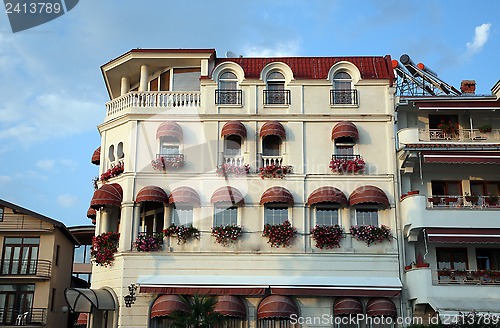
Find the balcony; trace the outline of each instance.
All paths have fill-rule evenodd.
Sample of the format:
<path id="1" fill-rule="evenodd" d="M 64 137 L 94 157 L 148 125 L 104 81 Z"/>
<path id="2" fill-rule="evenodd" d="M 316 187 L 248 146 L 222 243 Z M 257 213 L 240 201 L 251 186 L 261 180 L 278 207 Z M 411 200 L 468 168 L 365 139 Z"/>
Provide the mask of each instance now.
<path id="1" fill-rule="evenodd" d="M 459 128 L 458 133 L 446 133 L 439 129 L 428 129 L 406 128 L 398 131 L 398 138 L 400 145 L 417 143 L 424 142 L 429 142 L 434 143 L 438 142 L 451 143 L 459 142 L 470 143 L 496 143 L 500 142 L 500 129 L 493 129 L 489 132 L 482 132 L 477 129 L 465 129 Z"/>
<path id="2" fill-rule="evenodd" d="M 268 156 L 262 155 L 262 167 L 270 166 L 271 165 L 278 166 L 282 166 L 283 161 L 283 157 L 281 156 Z"/>
<path id="3" fill-rule="evenodd" d="M 17 260 L 13 261 L 9 260 L 3 260 L 1 265 L 0 276 L 5 278 L 6 276 L 19 278 L 20 277 L 27 277 L 50 278 L 51 276 L 51 261 L 45 260 Z"/>
<path id="4" fill-rule="evenodd" d="M 290 101 L 291 99 L 290 94 L 290 90 L 264 90 L 264 105 L 290 105 Z"/>
<path id="5" fill-rule="evenodd" d="M 130 108 L 139 109 L 138 114 L 146 109 L 157 109 L 155 110 L 174 108 L 197 108 L 201 107 L 201 92 L 170 92 L 162 91 L 158 92 L 154 91 L 155 92 L 130 92 L 120 97 L 114 99 L 106 104 L 107 116 L 118 114 L 124 110 Z"/>
<path id="6" fill-rule="evenodd" d="M 332 155 L 332 160 L 357 160 L 361 158 L 361 156 L 359 155 L 334 155 L 336 154 Z"/>
<path id="7" fill-rule="evenodd" d="M 224 164 L 230 165 L 233 166 L 242 167 L 245 165 L 244 162 L 244 158 L 243 156 L 235 155 L 228 155 L 224 154 L 223 156 Z"/>
<path id="8" fill-rule="evenodd" d="M 30 231 L 54 231 L 54 226 L 50 223 L 43 220 L 37 219 L 27 215 L 19 214 L 4 214 L 3 220 L 0 224 L 0 228 L 5 231 L 21 231 L 25 232 Z"/>
<path id="9" fill-rule="evenodd" d="M 47 309 L 43 308 L 33 308 L 25 310 L 21 310 L 16 308 L 0 308 L 0 326 L 46 326 L 46 313 Z"/>
<path id="10" fill-rule="evenodd" d="M 357 90 L 353 89 L 349 89 L 351 90 L 330 90 L 330 104 L 331 106 L 340 105 L 357 105 L 358 103 Z"/>
<path id="11" fill-rule="evenodd" d="M 176 169 L 182 168 L 184 166 L 185 162 L 184 154 L 156 154 L 156 158 L 152 163 L 152 165 L 155 170 Z"/>
<path id="12" fill-rule="evenodd" d="M 216 104 L 221 105 L 242 105 L 242 90 L 216 90 L 215 93 Z"/>

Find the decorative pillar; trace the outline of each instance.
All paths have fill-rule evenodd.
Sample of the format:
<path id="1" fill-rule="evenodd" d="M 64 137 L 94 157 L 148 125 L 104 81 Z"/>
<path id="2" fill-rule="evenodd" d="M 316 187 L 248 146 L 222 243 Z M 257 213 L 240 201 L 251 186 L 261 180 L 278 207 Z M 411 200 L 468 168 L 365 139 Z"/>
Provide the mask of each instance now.
<path id="1" fill-rule="evenodd" d="M 135 239 L 137 238 L 140 232 L 141 226 L 141 203 L 137 203 L 134 205 L 133 222 L 133 233 L 132 237 Z"/>
<path id="2" fill-rule="evenodd" d="M 122 205 L 121 210 L 120 233 L 118 251 L 122 252 L 131 250 L 132 246 L 132 241 L 133 233 L 132 235 L 133 225 L 133 218 L 134 202 L 123 202 Z"/>
<path id="3" fill-rule="evenodd" d="M 170 220 L 171 216 L 171 208 L 173 208 L 167 205 L 169 204 L 164 204 L 164 212 L 163 225 L 163 229 L 164 229 L 168 228 L 171 224 Z M 166 237 L 164 237 L 163 249 L 164 251 L 170 248 L 170 246 L 169 242 L 170 238 Z"/>
<path id="4" fill-rule="evenodd" d="M 143 91 L 148 91 L 149 76 L 148 67 L 147 65 L 142 65 L 140 71 L 140 78 L 139 91 L 145 92 Z"/>
<path id="5" fill-rule="evenodd" d="M 130 91 L 130 78 L 126 76 L 123 76 L 121 79 L 121 97 Z"/>
<path id="6" fill-rule="evenodd" d="M 99 212 L 100 212 L 99 229 L 99 234 L 109 232 L 109 216 L 108 209 L 104 207 L 102 207 Z"/>

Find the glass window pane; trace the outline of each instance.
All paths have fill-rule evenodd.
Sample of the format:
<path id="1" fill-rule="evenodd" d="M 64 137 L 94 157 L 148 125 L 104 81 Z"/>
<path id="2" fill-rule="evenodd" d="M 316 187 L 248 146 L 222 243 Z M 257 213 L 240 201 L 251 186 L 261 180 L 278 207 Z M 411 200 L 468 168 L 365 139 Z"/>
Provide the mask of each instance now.
<path id="1" fill-rule="evenodd" d="M 269 207 L 271 206 L 266 206 L 265 208 L 264 219 L 264 224 L 268 224 L 272 225 L 281 224 L 285 221 L 288 220 L 288 207 L 282 206 L 275 206 Z"/>
<path id="2" fill-rule="evenodd" d="M 74 263 L 85 263 L 85 247 L 86 246 L 83 245 L 75 247 L 74 254 Z"/>
<path id="3" fill-rule="evenodd" d="M 338 209 L 336 208 L 316 207 L 316 224 L 319 225 L 326 225 L 330 226 L 338 224 L 339 220 L 338 219 Z"/>
<path id="4" fill-rule="evenodd" d="M 175 145 L 162 144 L 161 150 L 161 154 L 164 155 L 175 155 L 179 154 L 179 146 Z"/>
<path id="5" fill-rule="evenodd" d="M 357 208 L 355 214 L 356 212 L 356 225 L 369 225 L 378 226 L 378 209 L 369 209 Z"/>
<path id="6" fill-rule="evenodd" d="M 182 225 L 186 225 L 188 226 L 193 224 L 193 211 L 192 207 L 188 208 L 189 207 L 186 207 L 182 208 L 174 208 L 172 212 L 173 216 L 172 222 L 177 226 Z"/>
<path id="7" fill-rule="evenodd" d="M 235 225 L 237 224 L 237 207 L 216 207 L 215 209 L 214 226 Z"/>

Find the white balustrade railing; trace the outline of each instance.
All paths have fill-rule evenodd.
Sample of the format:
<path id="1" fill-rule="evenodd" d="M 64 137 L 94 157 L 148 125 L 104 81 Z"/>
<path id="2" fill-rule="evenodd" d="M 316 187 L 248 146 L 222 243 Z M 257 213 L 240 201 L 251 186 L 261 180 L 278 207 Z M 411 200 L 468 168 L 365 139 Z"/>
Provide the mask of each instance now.
<path id="1" fill-rule="evenodd" d="M 264 168 L 266 166 L 272 165 L 279 166 L 283 165 L 282 164 L 283 160 L 282 156 L 264 156 L 263 154 L 262 159 Z"/>
<path id="2" fill-rule="evenodd" d="M 244 165 L 244 160 L 243 156 L 230 156 L 224 155 L 224 163 L 230 165 L 234 166 L 243 167 Z"/>
<path id="3" fill-rule="evenodd" d="M 173 92 L 161 91 L 155 92 L 130 92 L 107 103 L 106 104 L 107 115 L 113 115 L 127 108 L 133 107 L 144 108 L 152 108 L 156 107 L 163 108 L 174 108 L 178 107 L 185 108 L 196 108 L 201 106 L 201 92 Z"/>
<path id="4" fill-rule="evenodd" d="M 432 141 L 436 140 L 449 141 L 477 142 L 496 142 L 500 140 L 500 129 L 493 129 L 487 132 L 482 132 L 478 129 L 459 129 L 457 133 L 450 133 L 444 132 L 440 129 L 419 129 L 419 141 Z"/>

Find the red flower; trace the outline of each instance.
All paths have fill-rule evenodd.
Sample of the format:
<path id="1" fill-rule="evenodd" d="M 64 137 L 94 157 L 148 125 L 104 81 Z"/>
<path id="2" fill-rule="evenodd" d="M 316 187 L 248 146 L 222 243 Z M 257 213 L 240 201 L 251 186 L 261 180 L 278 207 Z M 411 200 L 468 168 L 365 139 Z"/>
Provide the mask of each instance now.
<path id="1" fill-rule="evenodd" d="M 115 177 L 119 175 L 124 172 L 124 163 L 122 162 L 117 163 L 119 164 L 114 165 L 100 176 L 100 181 L 104 183 L 111 178 Z"/>
<path id="2" fill-rule="evenodd" d="M 114 254 L 117 250 L 117 246 L 119 239 L 119 232 L 108 232 L 97 236 L 93 236 L 92 240 L 91 257 L 93 262 L 97 265 L 102 265 L 106 267 L 113 264 L 114 258 Z"/>
<path id="3" fill-rule="evenodd" d="M 355 158 L 357 159 L 332 159 L 329 166 L 333 172 L 345 174 L 343 173 L 359 173 L 363 172 L 365 168 L 365 164 L 364 160 L 360 158 Z"/>
<path id="4" fill-rule="evenodd" d="M 285 175 L 291 173 L 293 169 L 291 165 L 285 166 L 281 166 L 272 164 L 264 167 L 259 168 L 260 174 L 261 179 L 268 178 L 278 178 L 283 179 Z"/>
<path id="5" fill-rule="evenodd" d="M 216 238 L 216 242 L 226 247 L 229 243 L 234 243 L 239 237 L 243 235 L 242 228 L 236 225 L 227 225 L 223 226 L 217 226 L 211 228 L 211 234 Z"/>
<path id="6" fill-rule="evenodd" d="M 332 249 L 340 246 L 339 244 L 341 239 L 344 238 L 344 234 L 345 232 L 343 228 L 337 225 L 333 226 L 328 226 L 324 225 L 322 226 L 316 225 L 311 231 L 311 236 L 316 242 L 316 247 L 322 249 Z"/>
<path id="7" fill-rule="evenodd" d="M 272 247 L 286 247 L 290 246 L 291 241 L 297 233 L 297 229 L 291 225 L 291 223 L 287 220 L 280 224 L 273 225 L 265 224 L 262 236 L 269 238 L 268 243 L 270 243 Z"/>
<path id="8" fill-rule="evenodd" d="M 351 235 L 358 240 L 367 242 L 368 247 L 372 243 L 383 242 L 385 239 L 390 241 L 392 237 L 391 233 L 390 228 L 384 225 L 380 227 L 369 225 L 363 225 L 361 226 L 351 226 L 350 231 Z"/>

